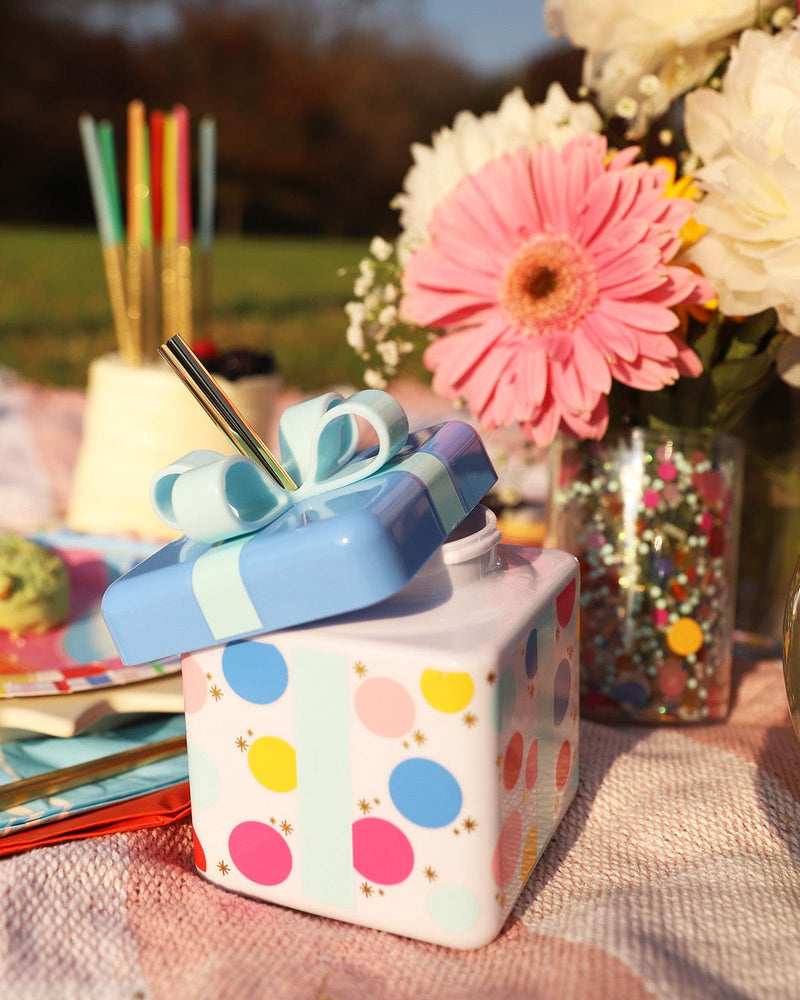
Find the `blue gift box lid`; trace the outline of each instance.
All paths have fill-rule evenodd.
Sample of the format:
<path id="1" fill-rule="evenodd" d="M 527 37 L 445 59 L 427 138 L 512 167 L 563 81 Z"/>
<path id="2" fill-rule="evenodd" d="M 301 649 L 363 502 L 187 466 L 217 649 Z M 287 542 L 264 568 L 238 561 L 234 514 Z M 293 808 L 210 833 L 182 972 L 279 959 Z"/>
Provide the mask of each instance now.
<path id="1" fill-rule="evenodd" d="M 476 430 L 465 422 L 452 421 L 409 434 L 406 416 L 392 396 L 378 390 L 366 390 L 345 400 L 333 392 L 290 408 L 281 417 L 281 464 L 301 486 L 295 492 L 280 489 L 250 458 L 195 451 L 155 475 L 150 496 L 164 520 L 185 532 L 112 583 L 104 595 L 101 611 L 124 664 L 136 664 L 202 648 L 225 641 L 312 622 L 364 608 L 386 599 L 405 585 L 496 482 L 497 476 Z M 357 453 L 359 418 L 371 425 L 378 438 L 378 446 Z"/>

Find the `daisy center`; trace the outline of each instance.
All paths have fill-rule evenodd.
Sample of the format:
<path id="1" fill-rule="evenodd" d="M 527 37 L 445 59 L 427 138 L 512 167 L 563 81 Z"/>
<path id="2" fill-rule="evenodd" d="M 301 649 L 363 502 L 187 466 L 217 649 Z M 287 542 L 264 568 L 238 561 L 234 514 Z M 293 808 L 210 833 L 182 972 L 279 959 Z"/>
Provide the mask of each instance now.
<path id="1" fill-rule="evenodd" d="M 500 302 L 507 314 L 514 319 L 522 331 L 530 335 L 543 335 L 555 328 L 561 329 L 574 327 L 594 305 L 598 290 L 595 264 L 582 246 L 566 236 L 541 234 L 524 244 L 510 261 L 501 282 Z"/>

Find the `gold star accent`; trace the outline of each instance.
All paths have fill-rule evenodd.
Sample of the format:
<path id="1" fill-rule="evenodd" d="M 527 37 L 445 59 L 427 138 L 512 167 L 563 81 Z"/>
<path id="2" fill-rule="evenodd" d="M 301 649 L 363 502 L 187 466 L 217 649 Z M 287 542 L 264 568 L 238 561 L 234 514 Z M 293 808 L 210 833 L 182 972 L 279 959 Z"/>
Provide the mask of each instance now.
<path id="1" fill-rule="evenodd" d="M 375 797 L 373 800 L 373 801 L 375 805 L 380 805 L 380 799 L 379 797 Z"/>
<path id="2" fill-rule="evenodd" d="M 497 674 L 493 671 L 486 675 L 486 680 L 489 685 L 493 685 L 497 679 Z"/>
<path id="3" fill-rule="evenodd" d="M 223 876 L 227 875 L 230 871 L 230 866 L 224 861 L 218 861 L 217 868 Z"/>
<path id="4" fill-rule="evenodd" d="M 430 866 L 424 867 L 423 873 L 424 877 L 430 882 L 432 882 L 436 880 L 438 876 L 436 871 Z"/>
<path id="5" fill-rule="evenodd" d="M 272 816 L 271 816 L 269 820 L 270 824 L 274 826 L 277 822 L 277 821 L 276 817 Z"/>
<path id="6" fill-rule="evenodd" d="M 500 767 L 501 766 L 503 762 L 503 758 L 502 754 L 497 756 L 495 761 L 496 765 L 496 766 Z"/>
<path id="7" fill-rule="evenodd" d="M 368 672 L 366 667 L 359 659 L 354 665 L 353 669 L 357 676 L 361 678 L 365 676 Z"/>
<path id="8" fill-rule="evenodd" d="M 218 701 L 223 697 L 223 693 L 221 689 L 216 685 L 212 685 L 210 689 L 210 693 L 213 698 Z"/>
<path id="9" fill-rule="evenodd" d="M 368 814 L 371 810 L 371 804 L 363 797 L 358 803 L 358 807 L 363 814 Z"/>
<path id="10" fill-rule="evenodd" d="M 248 749 L 248 744 L 246 738 L 241 736 L 236 738 L 235 743 L 238 749 L 243 752 Z"/>
<path id="11" fill-rule="evenodd" d="M 360 887 L 361 893 L 367 898 L 371 897 L 374 891 L 373 887 L 367 882 L 363 882 Z"/>
<path id="12" fill-rule="evenodd" d="M 254 733 L 252 729 L 248 729 L 247 732 L 247 736 L 251 738 L 253 737 Z"/>
<path id="13" fill-rule="evenodd" d="M 530 698 L 533 699 L 535 695 L 536 689 L 536 685 L 534 681 L 532 681 L 527 685 L 526 689 Z"/>
<path id="14" fill-rule="evenodd" d="M 420 730 L 416 730 L 412 733 L 412 737 L 416 744 L 421 746 L 428 740 L 424 733 Z"/>
<path id="15" fill-rule="evenodd" d="M 208 680 L 211 680 L 213 676 L 212 673 L 209 672 L 205 675 Z"/>
<path id="16" fill-rule="evenodd" d="M 560 626 L 556 626 L 555 633 L 555 637 L 557 641 L 559 639 L 561 634 L 561 630 Z"/>
<path id="17" fill-rule="evenodd" d="M 568 655 L 571 660 L 572 657 L 574 652 L 574 648 L 572 644 L 570 644 L 567 648 Z"/>
<path id="18" fill-rule="evenodd" d="M 384 896 L 385 894 L 385 893 L 383 888 L 379 888 L 378 891 L 379 896 Z"/>
<path id="19" fill-rule="evenodd" d="M 280 830 L 288 837 L 293 831 L 293 827 L 288 821 L 284 820 L 280 824 Z"/>
<path id="20" fill-rule="evenodd" d="M 410 748 L 409 747 L 409 743 L 406 739 L 402 742 L 402 746 L 406 749 Z"/>
<path id="21" fill-rule="evenodd" d="M 463 822 L 463 826 L 466 832 L 471 833 L 477 828 L 477 821 L 470 817 L 466 817 Z"/>
<path id="22" fill-rule="evenodd" d="M 470 728 L 476 725 L 478 718 L 474 713 L 470 712 L 466 712 L 463 717 L 463 721 L 466 726 Z"/>
<path id="23" fill-rule="evenodd" d="M 453 831 L 454 835 L 459 836 L 461 831 L 460 830 L 459 828 L 454 828 L 455 829 Z"/>

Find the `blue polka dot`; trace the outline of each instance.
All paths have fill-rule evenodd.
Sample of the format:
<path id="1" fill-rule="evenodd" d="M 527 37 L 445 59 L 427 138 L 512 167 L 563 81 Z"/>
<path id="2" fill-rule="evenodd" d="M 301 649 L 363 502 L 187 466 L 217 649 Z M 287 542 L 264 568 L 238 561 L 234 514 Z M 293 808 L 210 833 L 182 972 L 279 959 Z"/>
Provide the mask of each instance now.
<path id="1" fill-rule="evenodd" d="M 283 695 L 288 683 L 288 670 L 285 660 L 277 648 L 271 644 L 246 640 L 242 640 L 226 644 L 222 655 L 222 668 L 226 680 L 234 692 L 246 701 L 256 704 L 268 704 L 276 701 Z"/>
<path id="2" fill-rule="evenodd" d="M 526 674 L 529 679 L 533 679 L 536 675 L 538 668 L 538 644 L 537 629 L 533 628 L 529 635 L 525 655 L 525 668 Z"/>
<path id="3" fill-rule="evenodd" d="M 498 732 L 502 731 L 509 725 L 515 705 L 517 695 L 515 674 L 512 667 L 507 666 L 502 671 L 492 693 L 492 699 L 490 707 L 491 718 Z"/>
<path id="4" fill-rule="evenodd" d="M 441 828 L 454 820 L 460 811 L 462 803 L 462 793 L 458 782 L 448 770 L 436 762 L 421 758 L 412 758 L 397 765 L 390 775 L 389 788 L 391 798 L 395 806 L 404 817 L 419 826 L 430 828 Z"/>
<path id="5" fill-rule="evenodd" d="M 571 684 L 571 669 L 569 661 L 565 658 L 560 663 L 556 671 L 554 682 L 554 726 L 559 726 L 563 720 L 569 704 Z"/>

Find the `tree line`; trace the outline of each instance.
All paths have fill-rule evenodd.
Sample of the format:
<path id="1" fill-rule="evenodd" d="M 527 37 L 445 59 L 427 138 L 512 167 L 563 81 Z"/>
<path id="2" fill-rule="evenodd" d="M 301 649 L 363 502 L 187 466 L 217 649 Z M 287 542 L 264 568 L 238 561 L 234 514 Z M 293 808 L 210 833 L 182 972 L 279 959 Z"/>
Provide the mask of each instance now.
<path id="1" fill-rule="evenodd" d="M 486 78 L 422 42 L 394 45 L 386 32 L 345 19 L 322 38 L 309 26 L 310 7 L 276 3 L 260 9 L 218 1 L 203 5 L 176 0 L 181 16 L 175 31 L 145 40 L 89 30 L 78 21 L 53 16 L 48 4 L 29 0 L 2 0 L 0 18 L 0 222 L 51 225 L 91 225 L 92 207 L 76 125 L 82 112 L 114 122 L 121 170 L 124 164 L 125 107 L 132 98 L 141 98 L 150 109 L 184 103 L 196 119 L 211 113 L 218 123 L 217 227 L 220 232 L 289 233 L 339 236 L 394 232 L 395 218 L 389 204 L 410 164 L 410 143 L 425 140 L 464 107 L 478 113 L 496 107 L 508 87 L 521 83 L 529 100 L 541 100 L 550 78 L 564 79 L 564 67 L 556 58 L 529 65 L 501 78 Z"/>

